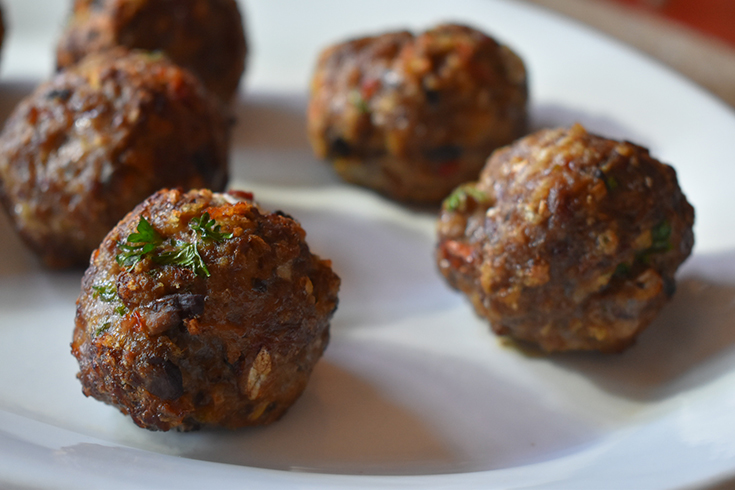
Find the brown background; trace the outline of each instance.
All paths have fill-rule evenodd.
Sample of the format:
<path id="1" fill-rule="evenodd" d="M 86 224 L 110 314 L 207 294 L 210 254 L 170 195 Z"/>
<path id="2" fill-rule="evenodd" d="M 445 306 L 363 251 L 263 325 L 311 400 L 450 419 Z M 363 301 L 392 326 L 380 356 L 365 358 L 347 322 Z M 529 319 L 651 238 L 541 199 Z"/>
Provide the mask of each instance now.
<path id="1" fill-rule="evenodd" d="M 735 0 L 523 0 L 529 3 L 536 4 L 578 20 L 618 39 L 654 57 L 698 83 L 733 107 L 735 107 Z"/>

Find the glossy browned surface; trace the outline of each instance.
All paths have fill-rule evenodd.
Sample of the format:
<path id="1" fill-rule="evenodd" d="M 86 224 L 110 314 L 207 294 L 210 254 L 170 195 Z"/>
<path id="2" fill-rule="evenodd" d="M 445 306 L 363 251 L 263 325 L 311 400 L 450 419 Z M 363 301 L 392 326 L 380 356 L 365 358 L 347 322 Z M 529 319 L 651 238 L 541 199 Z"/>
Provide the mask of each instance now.
<path id="1" fill-rule="evenodd" d="M 190 430 L 205 426 L 237 427 L 273 423 L 298 398 L 329 339 L 329 321 L 336 308 L 340 280 L 331 270 L 330 262 L 310 253 L 301 225 L 279 212 L 269 213 L 242 197 L 244 193 L 214 194 L 206 190 L 184 193 L 172 190 L 158 192 L 135 209 L 104 239 L 85 274 L 78 303 L 72 350 L 79 362 L 84 393 L 119 408 L 142 427 L 154 430 Z M 135 229 L 143 215 L 164 238 L 194 242 L 198 237 L 188 224 L 206 212 L 218 222 L 223 233 L 233 233 L 232 238 L 197 245 L 211 276 L 207 277 L 180 266 L 158 264 L 147 257 L 133 267 L 122 267 L 114 260 L 119 251 L 117 243 L 126 239 Z M 114 287 L 115 299 L 105 301 L 92 287 Z"/>
<path id="2" fill-rule="evenodd" d="M 190 70 L 201 78 L 207 87 L 222 100 L 229 100 L 236 91 L 245 66 L 247 50 L 241 15 L 235 0 L 75 0 L 72 16 L 57 49 L 57 67 L 66 69 L 88 54 L 120 46 L 128 48 L 163 52 L 176 63 Z"/>
<path id="3" fill-rule="evenodd" d="M 156 190 L 166 186 L 205 187 L 222 190 L 227 182 L 229 123 L 214 98 L 208 94 L 196 77 L 161 57 L 118 50 L 90 57 L 81 64 L 57 75 L 50 81 L 41 85 L 17 107 L 7 122 L 0 138 L 0 197 L 15 226 L 28 245 L 51 267 L 83 266 L 105 235 L 124 215 Z"/>
<path id="4" fill-rule="evenodd" d="M 690 253 L 693 245 L 694 212 L 679 187 L 674 169 L 652 158 L 646 149 L 627 142 L 618 142 L 589 134 L 578 124 L 571 128 L 540 131 L 492 154 L 477 183 L 468 184 L 463 198 L 446 201 L 439 222 L 438 266 L 450 284 L 468 294 L 479 314 L 489 319 L 494 332 L 536 344 L 546 351 L 581 350 L 619 351 L 630 345 L 675 291 L 674 272 Z"/>
<path id="5" fill-rule="evenodd" d="M 320 56 L 312 82 L 308 118 L 309 137 L 316 156 L 332 161 L 335 169 L 345 180 L 375 189 L 395 199 L 411 201 L 435 202 L 443 198 L 458 184 L 476 178 L 486 159 L 495 148 L 509 143 L 525 133 L 527 90 L 525 69 L 521 60 L 509 49 L 479 31 L 460 25 L 442 25 L 416 36 L 405 31 L 352 40 L 326 49 Z"/>

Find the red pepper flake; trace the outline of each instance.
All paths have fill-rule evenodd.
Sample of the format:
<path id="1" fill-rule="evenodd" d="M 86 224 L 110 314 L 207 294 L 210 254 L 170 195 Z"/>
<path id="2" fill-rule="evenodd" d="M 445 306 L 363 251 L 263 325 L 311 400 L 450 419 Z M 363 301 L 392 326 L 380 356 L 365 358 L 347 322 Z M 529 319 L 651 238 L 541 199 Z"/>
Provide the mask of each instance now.
<path id="1" fill-rule="evenodd" d="M 468 42 L 460 42 L 455 46 L 455 51 L 464 65 L 468 65 L 475 55 L 475 49 L 473 45 Z"/>
<path id="2" fill-rule="evenodd" d="M 442 257 L 448 261 L 449 261 L 453 268 L 459 268 L 464 265 L 473 263 L 474 258 L 473 256 L 474 248 L 468 244 L 452 240 L 448 240 L 441 245 L 441 249 Z"/>
<path id="3" fill-rule="evenodd" d="M 381 85 L 380 80 L 376 79 L 370 79 L 362 82 L 360 90 L 362 96 L 365 101 L 373 97 L 373 95 L 377 92 Z"/>
<path id="4" fill-rule="evenodd" d="M 184 319 L 184 323 L 187 330 L 190 335 L 198 335 L 202 333 L 201 325 L 195 317 L 190 319 Z"/>
<path id="5" fill-rule="evenodd" d="M 211 219 L 218 221 L 226 219 L 235 216 L 246 216 L 250 210 L 254 208 L 253 203 L 242 201 L 234 204 L 228 204 L 221 206 L 206 208 L 206 212 L 208 212 Z"/>
<path id="6" fill-rule="evenodd" d="M 32 106 L 28 113 L 27 119 L 29 123 L 29 124 L 34 125 L 37 123 L 39 116 L 39 112 L 37 108 Z"/>
<path id="7" fill-rule="evenodd" d="M 169 81 L 169 87 L 172 95 L 180 99 L 185 99 L 191 97 L 191 92 L 190 88 L 186 82 L 182 73 L 176 71 L 171 74 Z"/>
<path id="8" fill-rule="evenodd" d="M 254 193 L 245 191 L 239 190 L 230 190 L 226 193 L 234 197 L 242 200 L 253 201 L 254 197 Z"/>

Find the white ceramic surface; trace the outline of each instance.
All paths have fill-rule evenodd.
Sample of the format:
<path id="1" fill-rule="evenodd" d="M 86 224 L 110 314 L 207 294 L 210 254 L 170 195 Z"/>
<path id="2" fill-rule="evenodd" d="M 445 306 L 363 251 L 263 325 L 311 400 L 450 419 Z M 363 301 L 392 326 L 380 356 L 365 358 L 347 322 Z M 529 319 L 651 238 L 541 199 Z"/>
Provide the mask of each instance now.
<path id="1" fill-rule="evenodd" d="M 498 0 L 339 0 L 250 0 L 245 6 L 253 54 L 237 111 L 233 151 L 233 187 L 251 189 L 266 206 L 284 209 L 304 223 L 312 250 L 331 259 L 343 280 L 340 307 L 333 323 L 331 343 L 302 398 L 282 421 L 270 427 L 231 432 L 155 433 L 140 430 L 117 410 L 82 396 L 69 346 L 81 273 L 54 273 L 42 270 L 13 233 L 4 215 L 0 219 L 0 488 L 460 488 L 682 488 L 727 478 L 735 473 L 735 267 L 735 221 L 731 188 L 735 178 L 735 114 L 697 87 L 635 53 L 577 25 L 521 3 Z M 434 218 L 430 213 L 412 210 L 360 189 L 344 185 L 311 156 L 304 134 L 305 89 L 319 48 L 345 37 L 400 27 L 424 28 L 443 20 L 456 20 L 480 26 L 521 53 L 530 71 L 534 127 L 581 122 L 595 132 L 640 143 L 677 168 L 682 187 L 697 210 L 696 251 L 681 272 L 678 293 L 634 348 L 619 356 L 581 355 L 530 357 L 499 342 L 461 296 L 449 290 L 438 277 L 432 259 Z M 54 43 L 68 6 L 60 0 L 3 0 L 11 31 L 3 53 L 0 83 L 0 113 L 4 118 L 18 101 L 52 71 Z"/>

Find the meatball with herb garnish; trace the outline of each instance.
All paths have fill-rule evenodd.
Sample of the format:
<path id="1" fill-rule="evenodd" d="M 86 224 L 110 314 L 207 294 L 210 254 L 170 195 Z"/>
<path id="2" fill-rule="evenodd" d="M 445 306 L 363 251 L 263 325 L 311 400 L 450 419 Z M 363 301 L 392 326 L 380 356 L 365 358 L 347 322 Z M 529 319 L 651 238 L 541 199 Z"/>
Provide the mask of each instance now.
<path id="1" fill-rule="evenodd" d="M 271 423 L 279 418 L 300 395 L 329 338 L 329 321 L 336 308 L 340 280 L 332 271 L 330 262 L 313 255 L 305 241 L 305 232 L 297 222 L 281 212 L 269 213 L 252 201 L 252 195 L 236 191 L 220 194 L 204 190 L 163 190 L 148 198 L 114 228 L 95 251 L 82 282 L 71 351 L 81 366 L 79 376 L 85 394 L 119 408 L 140 426 L 152 430 L 191 430 L 207 426 L 238 427 Z"/>
<path id="2" fill-rule="evenodd" d="M 186 68 L 201 78 L 207 88 L 224 101 L 230 100 L 236 91 L 245 66 L 247 47 L 241 15 L 236 0 L 74 0 L 72 14 L 65 32 L 57 47 L 57 68 L 66 69 L 90 54 L 110 49 L 119 46 L 131 49 L 162 52 L 176 63 Z"/>
<path id="3" fill-rule="evenodd" d="M 494 149 L 511 142 L 525 133 L 527 93 L 525 66 L 517 55 L 480 31 L 465 26 L 448 24 L 439 26 L 416 36 L 408 32 L 398 32 L 352 40 L 329 48 L 322 52 L 312 82 L 308 116 L 308 132 L 315 155 L 331 161 L 337 173 L 347 181 L 374 189 L 394 199 L 418 202 L 438 202 L 460 183 L 476 179 L 487 158 Z"/>
<path id="4" fill-rule="evenodd" d="M 111 228 L 141 201 L 163 187 L 172 187 L 224 189 L 228 178 L 229 121 L 223 114 L 218 103 L 194 76 L 161 56 L 119 49 L 89 57 L 82 63 L 41 85 L 15 109 L 0 136 L 0 199 L 24 241 L 39 255 L 47 266 L 56 268 L 86 265 L 92 252 Z"/>
<path id="5" fill-rule="evenodd" d="M 694 211 L 680 190 L 674 169 L 652 158 L 647 150 L 632 143 L 613 141 L 589 133 L 577 124 L 569 129 L 542 130 L 492 154 L 478 182 L 462 185 L 444 201 L 438 227 L 439 240 L 437 250 L 438 267 L 449 283 L 469 296 L 478 314 L 488 319 L 495 333 L 536 345 L 546 351 L 595 350 L 614 352 L 628 348 L 675 292 L 675 272 L 692 250 Z"/>

